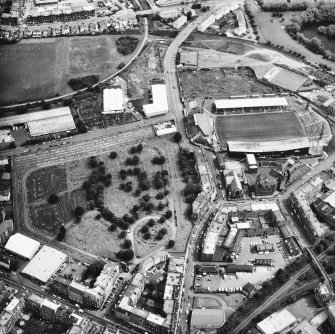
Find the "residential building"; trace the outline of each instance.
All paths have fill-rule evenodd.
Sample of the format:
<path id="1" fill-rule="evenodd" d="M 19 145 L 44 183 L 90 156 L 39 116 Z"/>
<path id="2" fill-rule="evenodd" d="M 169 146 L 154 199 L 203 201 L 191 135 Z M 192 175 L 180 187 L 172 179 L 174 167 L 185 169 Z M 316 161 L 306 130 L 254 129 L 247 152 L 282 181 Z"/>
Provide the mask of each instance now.
<path id="1" fill-rule="evenodd" d="M 59 295 L 69 298 L 69 287 L 71 283 L 71 280 L 68 279 L 60 276 L 58 276 L 53 280 L 52 285 L 52 287 L 53 291 L 57 293 Z"/>
<path id="2" fill-rule="evenodd" d="M 197 28 L 198 31 L 203 32 L 211 25 L 215 22 L 216 19 L 215 18 L 214 14 L 210 14 L 202 23 L 201 22 Z"/>
<path id="3" fill-rule="evenodd" d="M 6 202 L 10 201 L 11 196 L 11 192 L 10 189 L 6 189 L 4 190 L 0 190 L 0 202 Z"/>
<path id="4" fill-rule="evenodd" d="M 333 288 L 326 283 L 320 283 L 314 290 L 314 295 L 316 300 L 319 306 L 320 305 L 322 307 L 328 304 L 328 303 L 332 303 L 335 302 L 335 296 Z"/>
<path id="5" fill-rule="evenodd" d="M 25 303 L 24 299 L 23 298 L 17 299 L 19 298 L 14 297 L 4 310 L 0 315 L 0 332 L 1 334 L 5 334 L 9 333 L 14 326 L 16 321 L 18 320 L 24 307 Z"/>
<path id="6" fill-rule="evenodd" d="M 1 245 L 5 244 L 14 231 L 14 227 L 12 219 L 7 219 L 9 220 L 5 220 L 0 223 L 0 245 Z"/>
<path id="7" fill-rule="evenodd" d="M 178 19 L 174 21 L 172 25 L 174 29 L 180 29 L 187 21 L 187 17 L 185 15 L 181 15 Z"/>
<path id="8" fill-rule="evenodd" d="M 315 241 L 325 233 L 325 229 L 322 225 L 318 220 L 313 212 L 310 207 L 310 205 L 314 199 L 315 195 L 321 192 L 323 180 L 318 177 L 314 177 L 311 181 L 308 182 L 298 189 L 291 193 L 288 199 L 289 204 L 298 218 L 297 220 L 300 224 L 306 233 L 308 237 L 312 242 L 317 242 Z"/>

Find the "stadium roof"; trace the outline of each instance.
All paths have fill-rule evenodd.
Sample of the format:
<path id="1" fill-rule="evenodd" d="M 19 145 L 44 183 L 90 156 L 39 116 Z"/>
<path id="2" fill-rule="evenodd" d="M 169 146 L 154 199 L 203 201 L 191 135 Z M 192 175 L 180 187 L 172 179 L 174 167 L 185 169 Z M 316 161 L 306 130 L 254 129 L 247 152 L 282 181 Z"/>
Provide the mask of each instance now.
<path id="1" fill-rule="evenodd" d="M 288 310 L 284 309 L 274 313 L 257 324 L 257 328 L 261 330 L 263 334 L 273 334 L 277 332 L 281 332 L 282 330 L 295 323 L 297 320 Z"/>
<path id="2" fill-rule="evenodd" d="M 113 87 L 115 88 L 108 88 L 103 90 L 103 113 L 118 113 L 123 111 L 123 93 L 122 89 L 118 87 Z"/>
<path id="3" fill-rule="evenodd" d="M 230 152 L 249 152 L 256 153 L 273 152 L 277 152 L 295 150 L 309 147 L 309 140 L 305 137 L 300 138 L 292 139 L 285 140 L 269 141 L 264 142 L 244 141 L 227 141 L 228 147 Z"/>
<path id="4" fill-rule="evenodd" d="M 212 127 L 213 122 L 211 118 L 206 111 L 205 113 L 195 113 L 194 116 L 195 121 L 196 125 L 198 125 L 205 136 L 209 136 L 211 134 L 213 126 Z"/>
<path id="5" fill-rule="evenodd" d="M 152 99 L 153 103 L 145 105 L 143 105 L 143 110 L 146 116 L 147 117 L 151 117 L 163 114 L 168 113 L 168 105 L 167 98 L 166 85 L 162 84 L 155 84 L 157 85 L 152 85 L 151 92 L 152 90 Z"/>
<path id="6" fill-rule="evenodd" d="M 19 233 L 16 233 L 10 237 L 5 247 L 5 249 L 15 254 L 24 258 L 31 259 L 35 254 L 40 246 L 40 243 L 37 241 Z"/>
<path id="7" fill-rule="evenodd" d="M 299 88 L 309 79 L 305 76 L 297 73 L 287 69 L 277 66 L 275 66 L 269 71 L 264 75 L 264 80 L 265 79 L 272 83 L 284 88 L 295 92 L 299 90 Z"/>
<path id="8" fill-rule="evenodd" d="M 59 268 L 66 259 L 67 255 L 55 249 L 48 246 L 43 246 L 41 249 L 21 272 L 32 277 L 44 283 L 46 283 Z"/>
<path id="9" fill-rule="evenodd" d="M 233 99 L 229 99 L 215 100 L 214 102 L 217 109 L 229 109 L 242 108 L 263 107 L 286 106 L 288 105 L 286 98 L 282 97 L 271 97 L 267 98 L 249 98 Z"/>
<path id="10" fill-rule="evenodd" d="M 75 129 L 75 124 L 69 107 L 62 107 L 60 108 L 52 109 L 45 113 L 39 113 L 34 119 L 27 121 L 28 128 L 31 136 L 37 136 L 51 133 L 55 133 Z"/>
<path id="11" fill-rule="evenodd" d="M 192 313 L 191 326 L 191 327 L 200 328 L 217 328 L 221 327 L 224 323 L 225 316 L 224 315 L 224 311 L 221 309 L 193 309 Z"/>

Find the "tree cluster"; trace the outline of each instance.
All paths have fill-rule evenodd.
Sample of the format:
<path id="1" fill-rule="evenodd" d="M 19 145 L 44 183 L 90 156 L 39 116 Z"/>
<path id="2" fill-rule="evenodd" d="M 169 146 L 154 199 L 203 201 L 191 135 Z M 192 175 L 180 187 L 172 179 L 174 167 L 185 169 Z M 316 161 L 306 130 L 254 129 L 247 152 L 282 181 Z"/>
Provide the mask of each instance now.
<path id="1" fill-rule="evenodd" d="M 88 267 L 82 274 L 82 280 L 85 280 L 91 276 L 92 277 L 95 279 L 100 275 L 104 267 L 104 262 L 100 261 L 97 261 L 88 266 Z"/>
<path id="2" fill-rule="evenodd" d="M 130 165 L 137 166 L 140 161 L 139 157 L 137 155 L 133 155 L 135 156 L 129 157 L 127 158 L 125 162 L 127 164 L 125 165 Z"/>
<path id="3" fill-rule="evenodd" d="M 89 75 L 91 76 L 87 76 L 80 78 L 73 78 L 68 81 L 68 85 L 74 90 L 78 90 L 90 87 L 95 84 L 99 81 L 99 75 Z"/>
<path id="4" fill-rule="evenodd" d="M 134 254 L 133 250 L 129 249 L 125 250 L 120 250 L 120 251 L 116 253 L 116 257 L 121 260 L 127 262 L 132 260 L 134 256 Z"/>
<path id="5" fill-rule="evenodd" d="M 65 237 L 66 233 L 66 228 L 62 225 L 61 227 L 60 225 L 59 231 L 56 238 L 59 241 L 63 241 Z"/>
<path id="6" fill-rule="evenodd" d="M 117 51 L 123 55 L 128 55 L 134 52 L 138 44 L 139 40 L 138 38 L 130 36 L 122 36 L 116 40 Z"/>
<path id="7" fill-rule="evenodd" d="M 165 163 L 166 159 L 164 156 L 160 155 L 161 156 L 155 156 L 152 160 L 152 162 L 153 164 L 162 165 Z"/>
<path id="8" fill-rule="evenodd" d="M 143 145 L 141 144 L 136 145 L 138 146 L 132 146 L 130 150 L 131 155 L 132 154 L 136 154 L 136 153 L 140 154 L 141 153 L 143 149 Z"/>
<path id="9" fill-rule="evenodd" d="M 163 188 L 163 187 L 168 185 L 169 181 L 168 176 L 168 171 L 166 170 L 161 170 L 163 171 L 158 171 L 154 174 L 152 182 L 155 189 L 159 189 Z"/>

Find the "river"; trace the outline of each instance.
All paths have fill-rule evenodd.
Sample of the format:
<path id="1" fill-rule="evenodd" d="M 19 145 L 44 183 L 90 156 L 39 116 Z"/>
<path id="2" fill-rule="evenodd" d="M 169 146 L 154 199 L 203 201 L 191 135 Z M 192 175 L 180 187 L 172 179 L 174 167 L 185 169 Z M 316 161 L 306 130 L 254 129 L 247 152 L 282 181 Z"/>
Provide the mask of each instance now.
<path id="1" fill-rule="evenodd" d="M 308 38 L 310 39 L 314 37 L 316 37 L 320 39 L 324 46 L 326 50 L 328 50 L 334 53 L 335 53 L 335 40 L 334 38 L 330 38 L 322 34 L 319 34 L 317 31 L 318 25 L 311 24 L 311 25 L 304 27 L 301 32 Z"/>

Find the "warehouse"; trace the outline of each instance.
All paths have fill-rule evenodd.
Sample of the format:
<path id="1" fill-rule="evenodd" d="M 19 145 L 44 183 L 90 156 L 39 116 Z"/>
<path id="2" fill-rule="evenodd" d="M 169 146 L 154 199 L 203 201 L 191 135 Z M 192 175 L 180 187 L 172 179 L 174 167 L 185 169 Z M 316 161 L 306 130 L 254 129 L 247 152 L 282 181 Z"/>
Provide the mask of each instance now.
<path id="1" fill-rule="evenodd" d="M 55 249 L 48 246 L 43 246 L 41 249 L 28 264 L 23 270 L 22 273 L 40 282 L 45 283 L 51 278 L 54 273 L 56 273 L 61 266 L 67 259 L 67 255 Z"/>
<path id="2" fill-rule="evenodd" d="M 153 117 L 165 114 L 169 113 L 168 112 L 168 103 L 167 98 L 166 85 L 162 84 L 151 85 L 151 87 L 152 103 L 150 104 L 143 105 L 143 110 L 146 117 Z"/>
<path id="3" fill-rule="evenodd" d="M 37 241 L 19 233 L 16 233 L 10 237 L 5 247 L 6 250 L 25 259 L 29 259 L 28 260 L 32 259 L 38 250 L 41 244 Z"/>
<path id="4" fill-rule="evenodd" d="M 27 124 L 31 136 L 38 136 L 52 133 L 56 133 L 65 131 L 69 131 L 75 129 L 75 124 L 69 107 L 62 107 L 60 108 L 53 109 L 46 111 L 38 112 L 38 118 L 34 120 L 28 121 Z"/>
<path id="5" fill-rule="evenodd" d="M 243 98 L 229 99 L 215 100 L 214 102 L 217 113 L 218 112 L 238 110 L 242 110 L 246 109 L 250 110 L 253 108 L 281 109 L 281 108 L 285 109 L 288 105 L 287 100 L 283 97 L 270 97 L 266 98 Z"/>
<path id="6" fill-rule="evenodd" d="M 262 321 L 258 323 L 256 328 L 262 333 L 265 334 L 270 334 L 279 333 L 290 326 L 296 323 L 298 321 L 297 320 L 288 310 L 284 309 L 272 314 L 266 318 Z"/>
<path id="7" fill-rule="evenodd" d="M 111 114 L 122 113 L 123 111 L 123 92 L 121 88 L 119 87 L 115 87 L 111 88 L 107 88 L 103 90 L 103 114 Z"/>

